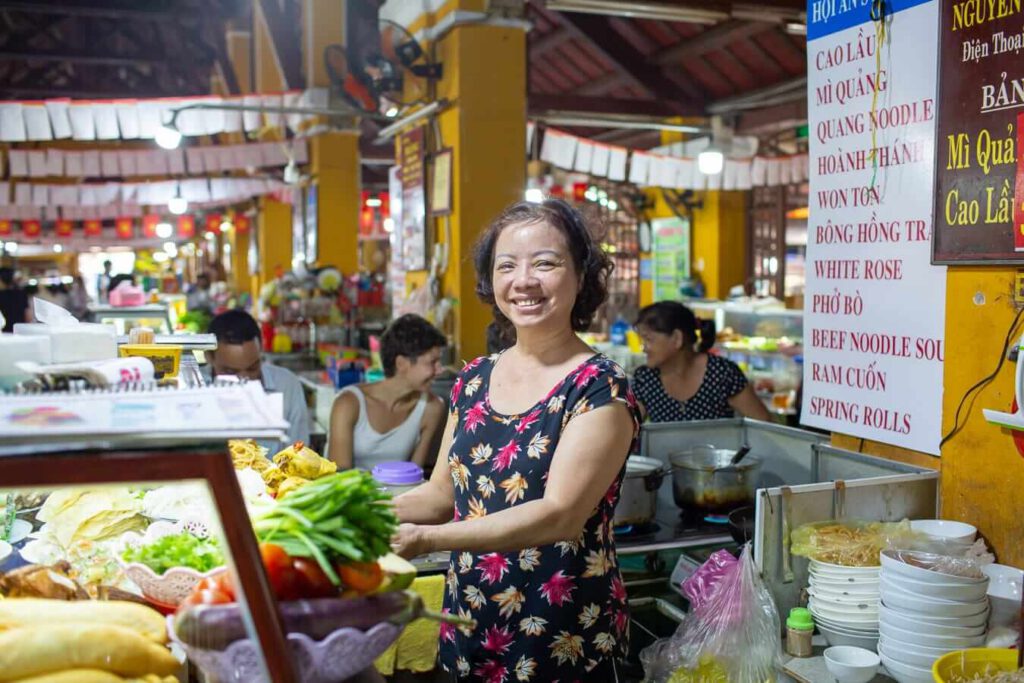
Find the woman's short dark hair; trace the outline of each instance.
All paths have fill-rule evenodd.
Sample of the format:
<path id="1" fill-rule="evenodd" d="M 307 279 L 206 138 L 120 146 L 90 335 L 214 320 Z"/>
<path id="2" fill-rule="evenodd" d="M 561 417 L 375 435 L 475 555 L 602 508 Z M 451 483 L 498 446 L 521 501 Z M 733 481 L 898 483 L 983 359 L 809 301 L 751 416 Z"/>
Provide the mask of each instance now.
<path id="1" fill-rule="evenodd" d="M 580 288 L 571 313 L 571 324 L 574 331 L 581 332 L 589 328 L 598 309 L 606 301 L 608 293 L 607 281 L 613 269 L 613 264 L 592 233 L 580 212 L 562 200 L 550 199 L 541 203 L 519 202 L 508 207 L 494 220 L 477 241 L 474 251 L 474 261 L 477 277 L 476 292 L 481 301 L 492 306 L 494 319 L 503 330 L 511 330 L 512 324 L 501 312 L 496 302 L 492 278 L 496 243 L 504 228 L 514 224 L 548 223 L 564 236 L 580 281 Z"/>
<path id="2" fill-rule="evenodd" d="M 381 349 L 380 354 L 385 377 L 393 377 L 396 371 L 396 360 L 399 355 L 405 357 L 414 363 L 419 356 L 433 349 L 447 346 L 447 339 L 438 329 L 420 316 L 413 314 L 406 314 L 394 320 L 380 338 Z"/>
<path id="3" fill-rule="evenodd" d="M 678 330 L 682 332 L 684 343 L 690 345 L 696 352 L 706 352 L 713 346 L 716 340 L 715 324 L 713 320 L 698 319 L 690 308 L 678 302 L 672 301 L 662 301 L 644 307 L 638 314 L 635 326 L 643 326 L 660 333 L 669 335 Z"/>

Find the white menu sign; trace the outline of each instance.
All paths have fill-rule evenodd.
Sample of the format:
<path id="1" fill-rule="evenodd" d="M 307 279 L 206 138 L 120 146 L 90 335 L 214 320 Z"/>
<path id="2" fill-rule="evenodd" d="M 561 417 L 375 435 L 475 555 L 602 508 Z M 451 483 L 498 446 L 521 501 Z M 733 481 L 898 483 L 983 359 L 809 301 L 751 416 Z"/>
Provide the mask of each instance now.
<path id="1" fill-rule="evenodd" d="M 871 19 L 871 0 L 808 0 L 808 90 L 810 178 L 804 333 L 804 382 L 801 420 L 804 424 L 938 455 L 941 431 L 946 268 L 930 265 L 933 198 L 935 112 L 938 29 L 936 0 L 893 0 L 886 2 L 885 41 L 879 42 L 880 26 Z"/>

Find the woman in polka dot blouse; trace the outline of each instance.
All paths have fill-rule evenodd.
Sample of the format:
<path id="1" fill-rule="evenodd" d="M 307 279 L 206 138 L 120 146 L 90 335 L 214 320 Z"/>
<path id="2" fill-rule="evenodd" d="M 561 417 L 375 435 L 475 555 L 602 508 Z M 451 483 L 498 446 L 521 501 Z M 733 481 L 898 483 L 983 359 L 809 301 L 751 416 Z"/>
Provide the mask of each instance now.
<path id="1" fill-rule="evenodd" d="M 732 417 L 737 413 L 750 418 L 768 421 L 769 413 L 738 366 L 731 361 L 708 353 L 715 341 L 714 321 L 697 319 L 692 310 L 677 302 L 662 301 L 641 309 L 635 327 L 644 344 L 648 364 L 637 368 L 634 374 L 634 392 L 647 419 L 653 422 L 662 422 L 716 419 Z"/>

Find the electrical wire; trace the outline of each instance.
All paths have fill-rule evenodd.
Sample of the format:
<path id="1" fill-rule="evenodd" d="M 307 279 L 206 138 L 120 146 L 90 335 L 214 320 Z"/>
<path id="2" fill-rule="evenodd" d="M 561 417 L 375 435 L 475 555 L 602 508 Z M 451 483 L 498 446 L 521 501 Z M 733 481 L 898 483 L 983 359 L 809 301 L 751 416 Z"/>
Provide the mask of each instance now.
<path id="1" fill-rule="evenodd" d="M 1024 308 L 1019 308 L 1006 334 L 996 367 L 990 374 L 970 387 L 962 397 L 955 413 L 953 426 L 940 442 L 940 448 L 964 426 L 959 424 L 961 412 L 971 394 L 982 389 L 995 379 L 1006 360 L 1011 342 L 1024 312 Z M 1017 362 L 1024 362 L 1024 358 L 1020 358 Z"/>

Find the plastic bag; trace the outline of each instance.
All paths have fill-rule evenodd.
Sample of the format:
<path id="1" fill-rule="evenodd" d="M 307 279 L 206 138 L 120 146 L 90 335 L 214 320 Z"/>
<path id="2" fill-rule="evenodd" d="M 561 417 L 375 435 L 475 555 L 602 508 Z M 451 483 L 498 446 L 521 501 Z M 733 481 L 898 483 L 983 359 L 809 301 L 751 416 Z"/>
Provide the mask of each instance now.
<path id="1" fill-rule="evenodd" d="M 693 607 L 671 638 L 659 640 L 641 652 L 640 657 L 648 681 L 652 683 L 764 683 L 775 680 L 776 665 L 781 663 L 781 629 L 779 616 L 772 597 L 759 576 L 751 556 L 750 544 L 743 548 L 739 561 L 727 566 L 705 600 L 698 606 Z"/>
<path id="2" fill-rule="evenodd" d="M 737 559 L 725 549 L 714 552 L 690 577 L 681 583 L 683 592 L 689 601 L 692 610 L 705 602 L 711 594 L 712 590 L 732 568 L 737 563 Z"/>

